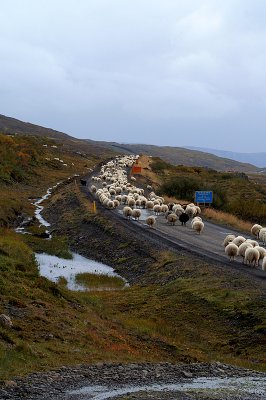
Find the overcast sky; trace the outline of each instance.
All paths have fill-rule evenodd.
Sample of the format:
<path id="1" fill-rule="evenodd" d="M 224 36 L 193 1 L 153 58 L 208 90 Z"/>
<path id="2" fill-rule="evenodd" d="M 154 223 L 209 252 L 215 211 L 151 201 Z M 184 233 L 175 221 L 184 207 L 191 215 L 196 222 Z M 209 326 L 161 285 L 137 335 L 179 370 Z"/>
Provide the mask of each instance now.
<path id="1" fill-rule="evenodd" d="M 144 143 L 179 146 L 188 145 L 239 151 L 266 151 L 266 0 L 0 0 L 0 113 L 30 122 L 63 131 L 77 137 L 131 143 Z"/>

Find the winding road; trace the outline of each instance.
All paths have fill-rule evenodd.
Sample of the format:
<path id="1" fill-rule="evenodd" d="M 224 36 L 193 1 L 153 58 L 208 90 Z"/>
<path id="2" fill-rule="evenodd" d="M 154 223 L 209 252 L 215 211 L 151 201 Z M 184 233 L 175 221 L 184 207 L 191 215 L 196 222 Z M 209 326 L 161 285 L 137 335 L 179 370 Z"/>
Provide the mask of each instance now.
<path id="1" fill-rule="evenodd" d="M 261 267 L 253 267 L 244 265 L 239 257 L 234 261 L 230 262 L 224 251 L 224 248 L 222 244 L 224 239 L 227 234 L 243 235 L 244 237 L 254 239 L 251 235 L 246 234 L 240 231 L 204 220 L 204 229 L 201 235 L 197 234 L 191 227 L 190 220 L 186 226 L 182 226 L 178 220 L 174 226 L 170 226 L 163 215 L 156 216 L 156 223 L 153 229 L 148 227 L 145 221 L 148 215 L 154 215 L 153 211 L 149 211 L 145 209 L 141 209 L 142 215 L 139 221 L 128 220 L 123 216 L 122 211 L 124 205 L 120 205 L 117 209 L 109 210 L 102 206 L 95 195 L 89 190 L 92 184 L 100 188 L 100 185 L 91 180 L 91 174 L 87 179 L 86 191 L 91 200 L 95 200 L 97 204 L 97 208 L 102 212 L 108 212 L 110 216 L 128 229 L 135 233 L 142 236 L 144 240 L 148 240 L 161 243 L 173 250 L 178 249 L 182 249 L 187 252 L 204 258 L 210 261 L 229 266 L 234 269 L 241 271 L 251 276 L 256 277 L 261 280 L 266 280 L 266 272 L 261 270 Z M 96 175 L 94 170 L 94 176 Z"/>

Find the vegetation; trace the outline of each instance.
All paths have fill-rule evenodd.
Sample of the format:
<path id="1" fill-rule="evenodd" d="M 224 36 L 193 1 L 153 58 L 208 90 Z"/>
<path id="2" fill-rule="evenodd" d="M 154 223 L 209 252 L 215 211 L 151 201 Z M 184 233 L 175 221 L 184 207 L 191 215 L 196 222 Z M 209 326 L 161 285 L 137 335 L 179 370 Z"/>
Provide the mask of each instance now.
<path id="1" fill-rule="evenodd" d="M 77 283 L 85 286 L 89 289 L 100 289 L 102 290 L 107 289 L 111 289 L 122 288 L 125 286 L 125 282 L 122 278 L 114 276 L 109 276 L 101 274 L 99 275 L 88 273 L 81 273 L 76 275 L 75 279 Z"/>
<path id="2" fill-rule="evenodd" d="M 226 173 L 199 167 L 174 166 L 170 166 L 166 163 L 162 163 L 154 157 L 151 166 L 152 171 L 161 177 L 161 184 L 159 190 L 161 194 L 192 202 L 194 201 L 194 193 L 198 190 L 209 190 L 213 191 L 213 200 L 212 207 L 216 209 L 233 215 L 247 221 L 266 224 L 266 188 L 264 184 L 258 184 L 253 177 L 252 181 L 246 174 L 236 172 Z M 158 165 L 162 166 L 158 171 Z"/>
<path id="3" fill-rule="evenodd" d="M 266 370 L 265 336 L 266 324 L 264 287 L 258 282 L 254 282 L 220 267 L 209 265 L 202 260 L 194 257 L 188 258 L 181 253 L 160 252 L 152 250 L 151 255 L 141 242 L 142 253 L 137 251 L 137 239 L 129 242 L 128 237 L 117 243 L 115 239 L 119 229 L 112 221 L 92 211 L 92 206 L 73 179 L 69 185 L 60 185 L 46 205 L 51 207 L 49 216 L 59 225 L 62 236 L 55 232 L 51 240 L 42 239 L 42 232 L 34 222 L 29 228 L 33 235 L 19 235 L 10 229 L 21 216 L 33 215 L 32 199 L 43 195 L 49 186 L 74 174 L 86 172 L 96 161 L 95 156 L 77 154 L 67 143 L 53 149 L 54 142 L 42 137 L 34 138 L 16 136 L 9 138 L 1 136 L 7 152 L 1 153 L 0 242 L 0 313 L 9 314 L 13 323 L 12 328 L 0 327 L 0 378 L 7 379 L 18 374 L 47 369 L 68 364 L 104 362 L 139 362 L 143 361 L 160 362 L 220 361 L 262 370 Z M 129 272 L 139 276 L 138 283 L 122 290 L 106 291 L 71 292 L 66 287 L 66 282 L 62 278 L 58 285 L 40 276 L 33 252 L 45 252 L 63 257 L 69 257 L 68 243 L 74 244 L 92 225 L 94 233 L 92 247 L 97 251 L 102 252 L 103 243 L 97 235 L 104 233 L 106 248 L 112 243 L 112 262 L 119 271 L 124 271 L 130 259 Z M 228 187 L 237 194 L 237 182 L 245 187 L 246 177 L 239 176 L 220 178 L 218 172 L 180 167 L 183 175 L 215 184 L 234 183 Z M 167 181 L 178 175 L 178 169 L 157 161 L 157 175 Z M 68 166 L 64 167 L 53 159 L 59 156 Z M 83 282 L 92 278 L 83 274 L 76 279 Z M 14 155 L 20 150 L 28 156 L 24 157 Z M 258 193 L 252 185 L 251 194 Z M 261 190 L 259 198 L 265 198 Z M 11 144 L 9 150 L 7 144 L 9 139 Z"/>

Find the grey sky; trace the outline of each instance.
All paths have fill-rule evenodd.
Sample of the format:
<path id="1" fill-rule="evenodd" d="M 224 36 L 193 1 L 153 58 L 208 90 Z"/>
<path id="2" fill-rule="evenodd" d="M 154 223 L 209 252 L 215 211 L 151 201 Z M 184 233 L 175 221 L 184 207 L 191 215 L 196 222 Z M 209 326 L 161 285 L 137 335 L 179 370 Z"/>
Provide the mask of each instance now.
<path id="1" fill-rule="evenodd" d="M 266 151 L 266 0 L 38 0 L 0 0 L 0 94 L 0 113 L 27 121 L 67 132 L 77 137 L 133 143 L 146 143 L 179 146 L 185 145 L 218 148 L 236 151 Z"/>

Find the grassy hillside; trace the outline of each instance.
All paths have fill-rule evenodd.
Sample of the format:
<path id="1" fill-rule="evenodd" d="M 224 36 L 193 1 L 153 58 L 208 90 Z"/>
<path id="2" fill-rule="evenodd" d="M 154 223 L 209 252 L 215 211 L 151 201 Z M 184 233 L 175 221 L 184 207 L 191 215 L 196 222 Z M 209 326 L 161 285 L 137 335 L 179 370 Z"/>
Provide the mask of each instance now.
<path id="1" fill-rule="evenodd" d="M 77 151 L 75 146 L 66 145 L 65 142 L 59 143 L 46 137 L 26 135 L 7 135 L 0 133 L 0 187 L 1 191 L 0 200 L 0 226 L 13 226 L 16 220 L 24 215 L 33 213 L 33 207 L 29 198 L 41 197 L 46 192 L 47 188 L 76 174 L 83 174 L 102 160 L 110 156 L 109 151 L 105 154 L 102 147 L 98 153 L 95 147 L 87 145 L 86 149 L 81 152 Z"/>
<path id="2" fill-rule="evenodd" d="M 181 147 L 159 146 L 140 144 L 123 144 L 123 149 L 136 154 L 142 154 L 160 158 L 169 163 L 175 165 L 196 166 L 205 167 L 222 171 L 256 172 L 260 171 L 260 168 L 253 165 L 236 161 L 226 158 L 219 157 L 209 153 L 193 150 L 186 149 Z M 115 149 L 116 147 L 113 143 L 111 148 Z M 117 143 L 117 148 L 121 147 Z"/>
<path id="3" fill-rule="evenodd" d="M 219 157 L 211 153 L 186 149 L 181 147 L 161 146 L 157 146 L 145 144 L 124 144 L 104 141 L 84 140 L 77 139 L 67 134 L 48 128 L 43 127 L 2 115 L 0 115 L 0 131 L 6 134 L 19 135 L 29 135 L 38 136 L 42 138 L 46 137 L 64 145 L 65 149 L 85 153 L 91 152 L 101 157 L 109 155 L 110 157 L 115 153 L 144 154 L 162 158 L 165 161 L 174 165 L 197 166 L 205 167 L 222 171 L 236 171 L 252 173 L 259 172 L 261 169 L 253 165 L 232 160 L 228 158 Z"/>
<path id="4" fill-rule="evenodd" d="M 174 166 L 158 158 L 152 158 L 150 164 L 151 171 L 156 175 L 157 181 L 157 185 L 159 193 L 191 202 L 194 202 L 194 193 L 198 190 L 212 190 L 214 195 L 212 206 L 216 209 L 227 212 L 249 221 L 264 224 L 266 224 L 266 186 L 263 182 L 259 183 L 253 179 L 250 179 L 246 174 L 237 172 L 221 172 L 199 167 Z"/>
<path id="5" fill-rule="evenodd" d="M 243 366 L 266 370 L 265 336 L 266 322 L 265 287 L 225 268 L 206 263 L 201 259 L 180 252 L 172 253 L 159 246 L 155 248 L 137 237 L 132 240 L 131 234 L 110 219 L 110 214 L 94 214 L 90 202 L 79 186 L 79 179 L 67 179 L 77 173 L 85 173 L 98 162 L 111 154 L 102 150 L 97 153 L 94 146 L 87 145 L 86 151 L 79 152 L 75 144 L 55 141 L 46 137 L 29 135 L 8 136 L 1 134 L 0 142 L 0 312 L 10 316 L 13 323 L 12 328 L 0 327 L 0 380 L 35 370 L 43 370 L 62 365 L 103 361 L 129 362 L 134 361 L 165 361 L 180 362 L 217 360 Z M 68 291 L 63 280 L 57 285 L 40 276 L 33 252 L 45 252 L 63 257 L 71 257 L 68 246 L 90 257 L 108 261 L 123 275 L 129 278 L 132 286 L 123 290 L 81 293 Z M 43 195 L 48 188 L 61 180 L 65 181 L 45 204 L 45 217 L 52 222 L 53 237 L 50 241 L 40 237 L 38 224 L 34 224 L 29 228 L 34 235 L 18 235 L 11 228 L 21 216 L 33 215 L 32 199 Z M 156 164 L 153 167 L 159 180 L 163 177 L 170 177 L 174 167 Z"/>
<path id="6" fill-rule="evenodd" d="M 172 253 L 159 247 L 149 249 L 148 244 L 138 243 L 138 237 L 129 242 L 129 235 L 107 216 L 94 214 L 91 210 L 93 206 L 73 182 L 60 189 L 52 198 L 49 206 L 57 219 L 57 233 L 47 249 L 47 241 L 37 238 L 35 244 L 40 250 L 45 243 L 47 253 L 62 254 L 67 250 L 67 242 L 57 234 L 68 234 L 69 242 L 83 249 L 100 249 L 104 256 L 110 254 L 108 248 L 112 242 L 112 262 L 120 273 L 130 274 L 134 271 L 136 284 L 123 290 L 100 292 L 71 292 L 64 287 L 64 283 L 57 285 L 40 276 L 32 254 L 32 242 L 30 238 L 7 230 L 0 232 L 0 313 L 10 314 L 13 322 L 12 329 L 0 328 L 0 368 L 2 379 L 33 370 L 42 370 L 61 365 L 102 361 L 129 362 L 134 361 L 169 361 L 173 362 L 220 361 L 262 370 L 266 370 L 265 335 L 266 324 L 265 303 L 265 289 L 262 284 L 231 272 L 226 268 L 214 266 L 192 256 L 186 256 L 184 252 Z M 135 250 L 134 257 L 130 257 L 130 252 Z M 136 252 L 138 245 L 143 251 Z M 126 257 L 121 257 L 123 251 Z"/>

